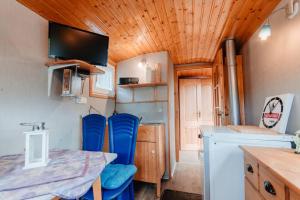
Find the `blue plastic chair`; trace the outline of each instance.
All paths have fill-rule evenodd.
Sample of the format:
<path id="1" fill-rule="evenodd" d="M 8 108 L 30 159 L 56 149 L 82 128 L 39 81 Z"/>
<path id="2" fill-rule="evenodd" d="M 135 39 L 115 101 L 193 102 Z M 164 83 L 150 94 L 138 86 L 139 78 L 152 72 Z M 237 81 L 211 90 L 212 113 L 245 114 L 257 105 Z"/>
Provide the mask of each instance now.
<path id="1" fill-rule="evenodd" d="M 125 113 L 121 114 L 117 114 L 110 117 L 109 117 L 108 121 L 109 129 L 109 146 L 110 152 L 119 154 L 117 158 L 113 163 L 129 165 L 127 164 L 134 164 L 134 159 L 136 143 L 138 129 L 139 123 L 139 118 L 133 115 Z"/>
<path id="2" fill-rule="evenodd" d="M 109 144 L 110 152 L 117 153 L 118 156 L 116 160 L 105 168 L 101 175 L 102 191 L 102 199 L 105 200 L 115 199 L 120 200 L 133 200 L 134 198 L 133 178 L 136 171 L 136 167 L 134 165 L 134 159 L 137 135 L 139 123 L 139 119 L 135 116 L 128 114 L 117 114 L 112 116 L 108 119 L 109 131 Z M 93 200 L 93 193 L 91 189 L 84 195 L 83 199 Z M 123 173 L 128 173 L 129 170 L 132 174 L 129 178 L 124 179 Z M 115 180 L 119 183 L 117 188 L 108 189 L 109 187 L 113 187 Z M 114 174 L 118 174 L 112 178 L 110 178 L 110 174 Z M 113 185 L 106 184 L 106 180 L 111 183 Z M 108 177 L 107 179 L 104 177 Z"/>
<path id="3" fill-rule="evenodd" d="M 86 151 L 102 151 L 103 146 L 104 142 L 105 129 L 106 125 L 106 119 L 104 116 L 96 114 L 91 114 L 84 117 L 83 116 L 82 122 L 83 142 L 83 144 L 82 149 Z"/>

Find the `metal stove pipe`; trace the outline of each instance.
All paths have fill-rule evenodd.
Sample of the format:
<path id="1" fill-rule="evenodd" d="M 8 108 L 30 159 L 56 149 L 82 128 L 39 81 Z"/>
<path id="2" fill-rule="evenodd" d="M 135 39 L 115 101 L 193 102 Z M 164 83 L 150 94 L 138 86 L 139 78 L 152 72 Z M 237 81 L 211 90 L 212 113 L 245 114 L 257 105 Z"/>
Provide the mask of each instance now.
<path id="1" fill-rule="evenodd" d="M 239 125 L 240 123 L 240 118 L 239 99 L 238 88 L 237 75 L 236 56 L 234 39 L 228 39 L 225 41 L 226 51 L 226 55 L 228 70 L 228 76 L 229 90 L 230 104 L 230 108 L 231 124 L 234 125 Z"/>

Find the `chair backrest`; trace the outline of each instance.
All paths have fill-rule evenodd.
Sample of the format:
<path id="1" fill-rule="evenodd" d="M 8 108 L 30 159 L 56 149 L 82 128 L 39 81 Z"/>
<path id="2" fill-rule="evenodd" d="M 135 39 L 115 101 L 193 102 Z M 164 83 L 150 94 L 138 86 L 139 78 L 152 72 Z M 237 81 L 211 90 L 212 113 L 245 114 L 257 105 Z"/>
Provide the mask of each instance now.
<path id="1" fill-rule="evenodd" d="M 109 117 L 108 121 L 109 127 L 109 144 L 110 152 L 119 154 L 118 155 L 118 156 L 114 163 L 119 164 L 133 164 L 134 162 L 134 156 L 135 152 L 137 135 L 139 123 L 139 119 L 135 115 L 125 114 L 117 114 L 110 117 Z"/>
<path id="2" fill-rule="evenodd" d="M 83 143 L 82 149 L 88 151 L 102 151 L 104 140 L 105 131 L 106 123 L 106 119 L 104 116 L 96 114 L 91 114 L 84 117 L 83 116 L 82 123 Z"/>

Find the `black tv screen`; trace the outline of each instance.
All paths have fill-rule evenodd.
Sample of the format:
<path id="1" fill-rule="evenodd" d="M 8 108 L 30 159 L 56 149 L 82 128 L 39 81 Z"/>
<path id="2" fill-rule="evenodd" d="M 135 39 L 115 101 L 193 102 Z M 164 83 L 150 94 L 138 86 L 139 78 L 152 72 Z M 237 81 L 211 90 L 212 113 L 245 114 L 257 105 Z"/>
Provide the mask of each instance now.
<path id="1" fill-rule="evenodd" d="M 90 32 L 67 26 L 52 22 L 49 22 L 49 36 L 48 34 L 49 42 L 49 57 L 53 58 L 68 59 L 77 59 L 82 60 L 95 65 L 107 66 L 108 48 L 109 38 L 106 36 Z"/>

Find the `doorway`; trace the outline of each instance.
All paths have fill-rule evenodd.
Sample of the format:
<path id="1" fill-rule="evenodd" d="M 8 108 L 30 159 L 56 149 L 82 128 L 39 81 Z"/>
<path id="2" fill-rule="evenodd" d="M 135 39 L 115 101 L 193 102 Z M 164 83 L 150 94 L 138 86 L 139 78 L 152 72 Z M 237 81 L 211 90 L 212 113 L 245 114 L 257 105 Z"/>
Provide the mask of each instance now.
<path id="1" fill-rule="evenodd" d="M 179 90 L 180 112 L 180 151 L 203 151 L 203 140 L 198 137 L 201 125 L 213 125 L 212 96 L 212 82 L 211 78 L 196 78 L 192 77 L 188 78 L 179 78 Z"/>
<path id="2" fill-rule="evenodd" d="M 200 133 L 200 126 L 205 125 L 213 125 L 213 102 L 212 95 L 213 91 L 212 86 L 212 64 L 201 64 L 203 65 L 176 66 L 174 69 L 174 79 L 175 101 L 175 134 L 176 162 L 198 162 L 201 156 L 199 152 L 203 150 L 203 143 L 198 136 Z"/>

